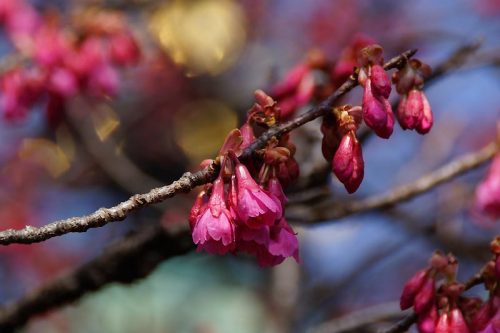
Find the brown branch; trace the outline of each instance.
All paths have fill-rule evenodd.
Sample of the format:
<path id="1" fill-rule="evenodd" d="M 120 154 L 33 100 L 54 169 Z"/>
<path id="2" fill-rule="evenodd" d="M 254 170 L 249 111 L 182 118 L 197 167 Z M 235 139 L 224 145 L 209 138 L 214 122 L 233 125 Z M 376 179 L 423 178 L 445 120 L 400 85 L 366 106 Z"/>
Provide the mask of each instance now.
<path id="1" fill-rule="evenodd" d="M 29 226 L 19 230 L 10 229 L 0 232 L 0 245 L 6 245 L 14 243 L 29 244 L 43 241 L 53 237 L 72 232 L 84 232 L 91 228 L 101 227 L 109 223 L 124 220 L 128 214 L 141 208 L 163 201 L 180 193 L 186 193 L 195 187 L 206 183 L 212 180 L 217 173 L 218 167 L 214 164 L 207 168 L 194 174 L 187 172 L 180 179 L 167 186 L 153 189 L 147 193 L 134 195 L 127 200 L 111 208 L 101 208 L 90 215 L 79 217 L 75 217 L 54 222 L 44 226 L 37 228 Z"/>
<path id="2" fill-rule="evenodd" d="M 0 332 L 6 333 L 11 332 L 22 326 L 31 318 L 77 300 L 83 295 L 90 291 L 95 291 L 110 283 L 116 282 L 128 284 L 146 276 L 158 266 L 162 261 L 171 257 L 184 254 L 194 248 L 191 238 L 189 234 L 171 235 L 164 230 L 162 226 L 158 225 L 138 231 L 108 247 L 101 255 L 72 272 L 50 281 L 29 293 L 15 302 L 0 309 Z"/>
<path id="3" fill-rule="evenodd" d="M 412 183 L 399 186 L 384 194 L 377 195 L 358 201 L 345 203 L 338 205 L 333 209 L 321 209 L 321 207 L 332 207 L 333 203 L 330 201 L 311 207 L 297 216 L 288 215 L 290 220 L 305 221 L 312 222 L 339 219 L 351 215 L 377 209 L 387 208 L 410 199 L 426 192 L 441 184 L 446 182 L 466 172 L 478 167 L 489 160 L 500 150 L 497 142 L 493 142 L 476 152 L 470 153 L 456 159 L 436 170 L 418 179 Z M 313 216 L 308 220 L 305 216 L 307 215 Z"/>
<path id="4" fill-rule="evenodd" d="M 84 232 L 91 228 L 101 227 L 108 223 L 123 220 L 131 212 L 152 204 L 160 202 L 172 197 L 181 192 L 189 192 L 195 187 L 213 181 L 216 175 L 217 166 L 213 165 L 193 174 L 187 173 L 170 185 L 154 189 L 147 193 L 136 195 L 114 207 L 108 208 L 102 208 L 87 216 L 75 217 L 55 222 L 39 228 L 28 226 L 20 230 L 9 229 L 0 233 L 0 245 L 6 245 L 14 243 L 26 244 L 44 241 L 50 238 L 72 232 Z M 322 103 L 292 120 L 275 127 L 271 128 L 254 141 L 251 145 L 244 150 L 241 156 L 242 159 L 248 158 L 257 150 L 265 146 L 271 138 L 278 137 L 295 129 L 323 115 L 331 109 L 340 97 L 344 95 L 358 85 L 356 75 L 352 74 L 345 83 Z M 407 60 L 418 51 L 414 49 L 405 52 L 393 58 L 383 65 L 386 70 L 402 67 Z"/>

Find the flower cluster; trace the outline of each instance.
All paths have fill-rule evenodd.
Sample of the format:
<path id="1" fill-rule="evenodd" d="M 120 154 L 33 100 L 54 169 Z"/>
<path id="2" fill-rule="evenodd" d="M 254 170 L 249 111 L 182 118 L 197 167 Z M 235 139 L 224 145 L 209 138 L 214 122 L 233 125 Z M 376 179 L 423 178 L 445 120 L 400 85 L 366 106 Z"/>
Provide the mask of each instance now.
<path id="1" fill-rule="evenodd" d="M 0 0 L 0 22 L 4 24 L 12 41 L 27 65 L 17 66 L 5 73 L 1 79 L 0 88 L 2 95 L 0 102 L 5 118 L 22 118 L 31 107 L 44 98 L 48 99 L 47 109 L 49 120 L 56 119 L 64 107 L 64 101 L 80 93 L 94 97 L 112 96 L 116 94 L 119 87 L 118 69 L 137 63 L 140 56 L 140 49 L 134 37 L 128 29 L 122 16 L 116 12 L 94 11 L 79 13 L 71 28 L 61 26 L 58 17 L 51 15 L 40 17 L 32 7 L 21 1 L 8 1 Z"/>
<path id="2" fill-rule="evenodd" d="M 494 158 L 487 175 L 477 188 L 476 191 L 476 201 L 475 205 L 477 210 L 485 215 L 494 219 L 500 218 L 500 156 L 498 153 Z"/>
<path id="3" fill-rule="evenodd" d="M 483 302 L 480 298 L 463 296 L 465 285 L 456 281 L 456 276 L 458 264 L 455 258 L 451 255 L 446 256 L 438 252 L 433 255 L 427 268 L 416 273 L 405 285 L 400 300 L 400 305 L 402 310 L 412 307 L 418 316 L 417 327 L 420 333 L 491 333 L 500 331 L 500 261 L 499 257 L 500 251 L 500 237 L 492 241 L 492 250 L 495 256 L 485 267 L 482 271 L 482 277 L 485 286 L 489 293 L 489 299 Z"/>
<path id="4" fill-rule="evenodd" d="M 418 133 L 423 134 L 427 133 L 431 129 L 433 122 L 433 117 L 430 105 L 425 95 L 422 90 L 425 78 L 429 76 L 431 72 L 430 67 L 416 59 L 412 59 L 407 62 L 406 66 L 393 74 L 393 79 L 397 92 L 403 96 L 398 106 L 397 115 L 398 120 L 402 128 L 411 130 L 415 129 Z"/>
<path id="5" fill-rule="evenodd" d="M 262 153 L 262 160 L 252 160 L 243 165 L 238 157 L 243 149 L 247 147 L 255 140 L 255 131 L 260 131 L 280 120 L 280 111 L 275 101 L 260 90 L 256 94 L 257 103 L 249 110 L 247 122 L 239 129 L 232 130 L 219 153 L 220 173 L 214 182 L 205 186 L 198 196 L 192 208 L 189 218 L 193 240 L 199 249 L 210 253 L 221 254 L 242 252 L 254 255 L 261 266 L 270 266 L 279 264 L 288 257 L 293 257 L 299 261 L 298 241 L 295 233 L 284 218 L 284 206 L 287 199 L 281 185 L 292 181 L 299 175 L 296 163 L 293 158 L 294 148 L 286 137 L 270 143 Z"/>
<path id="6" fill-rule="evenodd" d="M 356 34 L 350 44 L 341 53 L 339 59 L 335 62 L 329 61 L 324 53 L 318 49 L 314 49 L 308 52 L 304 61 L 296 65 L 288 71 L 284 78 L 273 87 L 271 94 L 279 103 L 282 115 L 282 119 L 288 119 L 295 114 L 298 109 L 308 104 L 325 99 L 329 95 L 343 83 L 346 81 L 356 67 L 360 65 L 358 61 L 362 49 L 375 43 L 373 39 L 361 34 Z"/>
<path id="7" fill-rule="evenodd" d="M 325 56 L 317 50 L 309 54 L 306 61 L 294 67 L 285 77 L 283 81 L 274 87 L 272 95 L 278 99 L 281 110 L 285 110 L 284 114 L 287 119 L 300 107 L 324 98 L 348 79 L 353 72 L 357 74 L 357 81 L 363 88 L 362 107 L 344 105 L 335 108 L 323 117 L 321 131 L 323 135 L 322 150 L 325 159 L 332 164 L 332 171 L 350 194 L 359 188 L 364 176 L 364 164 L 361 146 L 356 133 L 362 121 L 380 137 L 387 139 L 392 135 L 395 120 L 389 98 L 392 89 L 390 78 L 383 67 L 383 48 L 365 35 L 356 35 L 349 46 L 343 50 L 339 59 L 334 63 L 327 61 Z M 394 73 L 393 78 L 397 91 L 402 97 L 398 110 L 398 119 L 403 129 L 415 129 L 422 134 L 428 133 L 432 126 L 433 119 L 429 102 L 422 91 L 424 79 L 430 75 L 430 67 L 417 60 L 412 59 L 407 62 L 402 69 Z M 318 75 L 327 79 L 317 80 Z"/>

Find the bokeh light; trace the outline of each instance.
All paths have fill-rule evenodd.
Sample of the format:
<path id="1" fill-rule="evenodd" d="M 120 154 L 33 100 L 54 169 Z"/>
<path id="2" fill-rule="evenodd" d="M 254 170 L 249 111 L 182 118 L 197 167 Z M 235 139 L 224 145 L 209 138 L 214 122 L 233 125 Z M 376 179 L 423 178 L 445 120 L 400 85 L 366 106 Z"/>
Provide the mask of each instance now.
<path id="1" fill-rule="evenodd" d="M 150 28 L 162 47 L 170 56 L 175 63 L 186 67 L 187 75 L 197 75 L 206 73 L 214 75 L 218 74 L 229 68 L 238 58 L 244 46 L 246 37 L 245 24 L 245 18 L 242 10 L 236 2 L 231 0 L 210 0 L 182 1 L 170 2 L 153 13 L 150 23 Z"/>
<path id="2" fill-rule="evenodd" d="M 204 159 L 213 157 L 221 146 L 227 133 L 237 126 L 237 114 L 226 105 L 219 101 L 213 100 L 202 100 L 192 102 L 185 105 L 174 120 L 174 127 L 176 141 L 191 161 L 196 162 Z"/>

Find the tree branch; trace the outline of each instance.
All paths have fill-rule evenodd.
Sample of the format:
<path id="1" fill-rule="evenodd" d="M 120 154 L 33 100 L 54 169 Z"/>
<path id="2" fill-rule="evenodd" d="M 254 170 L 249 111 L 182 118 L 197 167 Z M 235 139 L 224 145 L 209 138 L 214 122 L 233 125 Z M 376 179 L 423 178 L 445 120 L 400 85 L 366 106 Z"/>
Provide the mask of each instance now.
<path id="1" fill-rule="evenodd" d="M 187 193 L 197 186 L 205 184 L 214 180 L 216 176 L 218 167 L 214 164 L 193 174 L 189 173 L 184 174 L 180 179 L 167 186 L 156 188 L 145 194 L 138 194 L 114 207 L 108 208 L 102 208 L 87 216 L 75 217 L 55 222 L 39 228 L 28 226 L 20 230 L 9 229 L 0 233 L 0 245 L 6 245 L 14 243 L 28 244 L 42 241 L 71 232 L 84 232 L 91 228 L 101 227 L 109 223 L 123 220 L 131 212 L 146 206 L 163 201 L 181 192 Z M 264 147 L 271 138 L 278 137 L 295 129 L 327 113 L 341 97 L 358 85 L 356 74 L 352 74 L 343 85 L 324 101 L 307 112 L 283 124 L 271 128 L 254 141 L 251 145 L 244 150 L 241 156 L 242 159 L 249 158 L 255 151 Z M 383 65 L 386 70 L 402 67 L 408 59 L 418 51 L 414 49 L 403 52 Z"/>
<path id="2" fill-rule="evenodd" d="M 164 260 L 171 257 L 184 254 L 194 248 L 190 235 L 186 233 L 178 235 L 171 235 L 160 225 L 140 230 L 109 246 L 100 256 L 70 273 L 50 281 L 11 304 L 0 309 L 0 331 L 4 333 L 11 332 L 25 324 L 33 316 L 39 315 L 72 302 L 76 300 L 89 291 L 95 291 L 110 283 L 116 282 L 128 284 L 146 276 L 152 271 Z"/>
<path id="3" fill-rule="evenodd" d="M 179 193 L 186 193 L 195 187 L 206 183 L 212 180 L 217 173 L 218 167 L 214 164 L 205 169 L 194 174 L 187 172 L 178 180 L 167 186 L 153 189 L 147 193 L 134 195 L 127 200 L 111 208 L 101 208 L 90 215 L 79 217 L 75 217 L 54 222 L 38 228 L 27 226 L 20 230 L 10 229 L 0 232 L 0 245 L 6 245 L 14 243 L 29 244 L 43 241 L 51 238 L 57 236 L 72 232 L 84 232 L 91 228 L 101 227 L 109 223 L 124 220 L 128 214 L 139 209 L 165 200 L 174 196 Z"/>
<path id="4" fill-rule="evenodd" d="M 333 203 L 330 201 L 322 203 L 313 207 L 308 207 L 307 211 L 301 213 L 300 216 L 286 216 L 291 220 L 314 222 L 319 221 L 325 221 L 339 219 L 353 214 L 360 213 L 376 209 L 383 209 L 408 200 L 416 196 L 424 193 L 443 183 L 444 183 L 468 171 L 478 167 L 489 160 L 500 150 L 497 142 L 493 142 L 476 152 L 467 154 L 456 159 L 436 170 L 420 178 L 412 183 L 399 186 L 384 194 L 377 195 L 358 201 L 343 203 L 334 207 L 334 209 L 319 209 L 319 206 L 332 207 Z"/>

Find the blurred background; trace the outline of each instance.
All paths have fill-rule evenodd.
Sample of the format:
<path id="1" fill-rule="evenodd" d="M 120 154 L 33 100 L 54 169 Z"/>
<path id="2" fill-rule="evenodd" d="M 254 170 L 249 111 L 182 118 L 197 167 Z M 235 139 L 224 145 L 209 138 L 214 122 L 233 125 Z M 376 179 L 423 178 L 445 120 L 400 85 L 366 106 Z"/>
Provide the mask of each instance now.
<path id="1" fill-rule="evenodd" d="M 62 121 L 53 127 L 43 105 L 32 109 L 24 119 L 0 122 L 0 213 L 1 229 L 43 225 L 58 219 L 86 214 L 174 180 L 187 170 L 197 170 L 199 162 L 216 154 L 227 132 L 241 123 L 253 101 L 254 89 L 268 90 L 312 49 L 320 49 L 333 62 L 357 32 L 366 34 L 382 45 L 387 59 L 409 48 L 419 48 L 418 57 L 432 66 L 443 62 L 459 47 L 481 39 L 481 47 L 470 55 L 464 65 L 442 75 L 425 88 L 435 115 L 434 129 L 424 137 L 397 127 L 389 141 L 370 136 L 364 143 L 365 179 L 356 195 L 348 196 L 340 183 L 329 177 L 324 184 L 302 185 L 327 163 L 322 162 L 318 123 L 294 134 L 301 171 L 301 184 L 288 190 L 291 203 L 325 192 L 339 202 L 373 195 L 411 181 L 462 154 L 480 149 L 496 136 L 496 123 L 500 115 L 500 0 L 393 1 L 339 0 L 286 1 L 242 0 L 147 0 L 57 1 L 41 0 L 31 2 L 39 12 L 58 11 L 63 22 L 86 10 L 117 10 L 125 15 L 143 53 L 138 65 L 122 70 L 117 98 L 96 101 L 80 100 L 70 102 Z M 475 272 L 489 255 L 488 243 L 500 230 L 494 223 L 474 216 L 472 209 L 474 188 L 486 173 L 483 166 L 396 208 L 307 226 L 298 219 L 293 220 L 300 242 L 300 265 L 289 259 L 276 268 L 262 269 L 250 258 L 231 256 L 218 257 L 195 252 L 166 261 L 147 277 L 131 285 L 112 284 L 72 304 L 31 321 L 21 332 L 146 332 L 214 333 L 237 332 L 316 332 L 330 322 L 329 332 L 348 322 L 352 313 L 386 313 L 391 320 L 376 324 L 379 328 L 398 318 L 398 299 L 404 282 L 418 269 L 424 267 L 434 248 L 452 252 L 460 259 L 460 276 L 466 278 Z M 159 223 L 171 228 L 187 227 L 187 216 L 195 194 L 188 194 L 132 214 L 126 220 L 80 234 L 70 234 L 33 245 L 12 245 L 0 248 L 0 301 L 6 304 L 59 275 L 68 272 L 98 255 L 106 245 L 132 230 Z M 1 39 L 0 50 L 5 58 L 13 51 L 7 38 Z M 360 104 L 361 90 L 356 88 L 345 101 Z"/>

